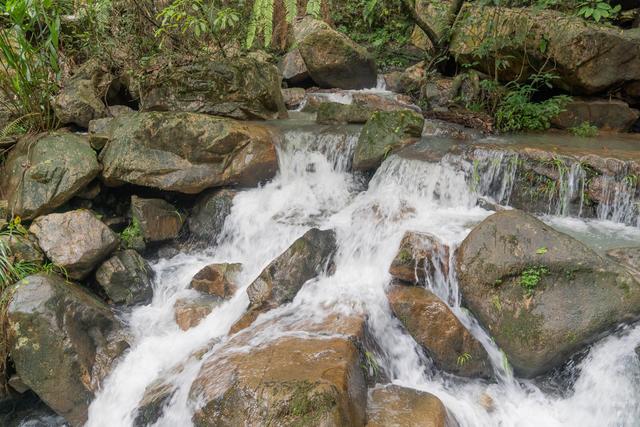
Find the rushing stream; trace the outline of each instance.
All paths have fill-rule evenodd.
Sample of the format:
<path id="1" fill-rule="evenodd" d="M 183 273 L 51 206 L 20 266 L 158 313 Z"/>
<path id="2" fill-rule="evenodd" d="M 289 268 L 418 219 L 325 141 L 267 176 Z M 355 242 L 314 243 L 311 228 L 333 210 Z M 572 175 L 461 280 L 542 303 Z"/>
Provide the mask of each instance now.
<path id="1" fill-rule="evenodd" d="M 427 281 L 433 292 L 448 302 L 457 316 L 483 344 L 490 354 L 496 375 L 494 382 L 453 378 L 436 371 L 392 315 L 384 292 L 390 281 L 388 270 L 405 230 L 430 232 L 452 247 L 458 245 L 476 224 L 492 213 L 476 205 L 482 186 L 470 185 L 468 172 L 455 167 L 445 158 L 435 164 L 391 155 L 368 183 L 348 171 L 359 129 L 352 127 L 326 127 L 294 122 L 283 126 L 286 138 L 279 150 L 280 172 L 275 179 L 262 187 L 241 192 L 234 199 L 232 211 L 217 242 L 204 251 L 159 260 L 154 266 L 157 276 L 152 303 L 138 307 L 126 315 L 133 339 L 131 348 L 108 378 L 90 408 L 89 427 L 131 426 L 146 388 L 160 379 L 179 387 L 157 426 L 190 426 L 194 403 L 188 400 L 189 390 L 202 362 L 192 355 L 203 348 L 215 353 L 232 325 L 245 311 L 249 303 L 245 289 L 264 267 L 311 227 L 336 230 L 338 241 L 335 274 L 307 282 L 292 303 L 265 314 L 256 323 L 280 314 L 280 322 L 294 323 L 301 319 L 319 319 L 335 311 L 366 313 L 370 329 L 381 348 L 376 360 L 394 383 L 431 392 L 439 397 L 461 426 L 640 426 L 640 361 L 633 351 L 640 342 L 640 326 L 626 327 L 593 345 L 586 356 L 562 374 L 562 379 L 540 383 L 514 378 L 500 351 L 468 311 L 461 307 L 455 275 L 436 271 Z M 194 274 L 211 262 L 238 262 L 244 265 L 240 280 L 243 286 L 232 299 L 217 308 L 197 326 L 184 332 L 174 322 L 174 302 L 197 295 L 187 287 Z M 640 241 L 640 229 L 611 222 L 549 216 L 544 220 L 587 241 L 614 241 L 613 247 Z M 261 333 L 262 341 L 279 337 L 283 330 L 272 326 Z M 506 197 L 509 181 L 499 184 L 497 200 Z"/>

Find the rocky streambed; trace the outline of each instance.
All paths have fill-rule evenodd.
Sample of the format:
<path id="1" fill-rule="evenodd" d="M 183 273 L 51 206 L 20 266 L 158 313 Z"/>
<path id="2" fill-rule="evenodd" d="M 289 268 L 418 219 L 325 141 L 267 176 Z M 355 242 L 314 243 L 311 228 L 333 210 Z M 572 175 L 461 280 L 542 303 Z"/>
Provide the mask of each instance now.
<path id="1" fill-rule="evenodd" d="M 633 349 L 640 343 L 640 331 L 633 323 L 640 315 L 638 184 L 631 177 L 639 170 L 632 139 L 608 142 L 606 151 L 566 137 L 488 139 L 415 116 L 409 109 L 371 114 L 363 124 L 319 124 L 305 115 L 282 121 L 256 124 L 185 113 L 129 113 L 86 135 L 66 133 L 36 139 L 27 155 L 18 149 L 6 165 L 24 178 L 5 172 L 14 211 L 33 219 L 28 232 L 5 238 L 16 255 L 56 267 L 24 279 L 15 289 L 6 315 L 10 363 L 6 371 L 11 399 L 34 394 L 71 425 L 236 425 L 247 424 L 364 425 L 453 425 L 632 425 L 639 415 L 634 393 L 639 388 L 640 364 Z M 79 161 L 58 165 L 80 149 L 95 168 L 89 180 Z M 41 162 L 34 148 L 53 136 L 62 142 Z M 227 188 L 206 190 L 196 198 L 189 194 L 210 186 Z M 97 156 L 91 142 L 106 142 Z M 62 418 L 41 418 L 55 426 Z"/>

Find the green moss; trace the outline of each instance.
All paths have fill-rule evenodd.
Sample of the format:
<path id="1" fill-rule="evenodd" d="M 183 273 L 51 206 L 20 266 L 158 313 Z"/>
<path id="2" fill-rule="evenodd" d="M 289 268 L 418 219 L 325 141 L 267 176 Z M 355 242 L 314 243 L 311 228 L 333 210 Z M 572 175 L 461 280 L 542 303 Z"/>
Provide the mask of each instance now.
<path id="1" fill-rule="evenodd" d="M 397 258 L 402 264 L 406 264 L 410 263 L 413 259 L 413 255 L 410 251 L 406 249 L 402 249 L 398 254 Z"/>
<path id="2" fill-rule="evenodd" d="M 544 266 L 533 266 L 524 270 L 521 275 L 519 279 L 519 284 L 524 288 L 527 295 L 531 295 L 535 289 L 536 289 L 543 277 L 549 274 L 549 269 Z"/>
<path id="3" fill-rule="evenodd" d="M 270 420 L 277 424 L 282 423 L 283 418 L 288 420 L 287 425 L 298 426 L 303 426 L 314 425 L 335 407 L 337 403 L 334 395 L 328 391 L 317 391 L 318 384 L 313 384 L 307 381 L 302 381 L 293 383 L 288 385 L 290 397 L 284 406 L 275 415 L 276 419 Z"/>
<path id="4" fill-rule="evenodd" d="M 516 341 L 524 345 L 530 345 L 538 342 L 542 337 L 542 327 L 544 319 L 543 315 L 537 315 L 525 310 L 511 311 L 506 312 L 500 327 L 504 336 L 510 341 Z"/>

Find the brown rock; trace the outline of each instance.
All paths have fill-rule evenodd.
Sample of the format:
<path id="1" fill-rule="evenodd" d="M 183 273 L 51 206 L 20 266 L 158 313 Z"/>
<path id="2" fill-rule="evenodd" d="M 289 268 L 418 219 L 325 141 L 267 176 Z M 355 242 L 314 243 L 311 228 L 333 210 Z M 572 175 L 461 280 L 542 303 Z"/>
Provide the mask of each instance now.
<path id="1" fill-rule="evenodd" d="M 175 320 L 180 329 L 184 331 L 196 326 L 213 311 L 214 308 L 220 303 L 219 299 L 208 295 L 204 295 L 197 298 L 189 300 L 181 299 L 176 301 L 174 306 L 175 316 Z"/>
<path id="2" fill-rule="evenodd" d="M 414 427 L 446 427 L 451 425 L 447 411 L 440 399 L 430 393 L 393 385 L 378 387 L 371 391 L 367 411 L 368 418 L 367 427 L 386 427 L 391 426 Z"/>
<path id="3" fill-rule="evenodd" d="M 174 206 L 161 199 L 144 199 L 134 195 L 131 198 L 131 213 L 133 220 L 138 222 L 144 238 L 146 242 L 156 242 L 174 239 L 177 237 L 184 221 L 182 216 Z"/>
<path id="4" fill-rule="evenodd" d="M 446 277 L 449 272 L 449 247 L 445 245 L 436 237 L 428 233 L 412 232 L 406 232 L 401 242 L 399 250 L 391 265 L 389 272 L 395 278 L 406 283 L 417 284 L 424 284 L 427 277 L 434 277 L 435 274 L 440 273 Z"/>
<path id="5" fill-rule="evenodd" d="M 236 281 L 237 274 L 242 270 L 242 264 L 235 264 L 224 263 L 222 264 L 212 264 L 205 267 L 198 272 L 193 278 L 191 282 L 190 287 L 203 293 L 223 299 L 228 299 L 232 297 L 238 288 L 238 284 Z"/>
<path id="6" fill-rule="evenodd" d="M 263 328 L 256 328 L 248 332 L 236 335 L 222 348 L 205 361 L 191 389 L 190 397 L 203 403 L 192 418 L 197 427 L 216 425 L 275 425 L 362 426 L 365 422 L 366 388 L 358 347 L 349 338 L 296 338 L 286 337 L 267 342 L 247 353 L 234 351 L 238 346 L 246 345 L 259 334 L 264 332 Z M 317 327 L 330 333 L 336 323 L 329 322 Z M 306 324 L 302 330 L 307 331 L 310 325 Z M 270 323 L 266 328 L 274 327 Z"/>
<path id="7" fill-rule="evenodd" d="M 632 126 L 640 117 L 640 111 L 630 108 L 628 104 L 620 100 L 602 99 L 591 99 L 575 98 L 564 107 L 564 111 L 552 119 L 552 124 L 556 127 L 562 129 L 567 129 L 578 126 L 585 122 L 604 130 L 623 132 L 630 130 Z"/>
<path id="8" fill-rule="evenodd" d="M 393 286 L 388 293 L 389 302 L 394 313 L 414 338 L 425 350 L 439 368 L 456 375 L 470 377 L 491 377 L 491 366 L 486 352 L 480 343 L 470 334 L 445 303 L 429 291 L 421 287 Z"/>

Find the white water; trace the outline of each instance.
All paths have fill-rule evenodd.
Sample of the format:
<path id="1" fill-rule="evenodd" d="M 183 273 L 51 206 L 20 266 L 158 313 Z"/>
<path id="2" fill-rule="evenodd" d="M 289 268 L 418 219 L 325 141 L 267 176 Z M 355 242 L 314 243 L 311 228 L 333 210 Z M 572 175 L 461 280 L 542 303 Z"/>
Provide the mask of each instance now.
<path id="1" fill-rule="evenodd" d="M 406 230 L 430 232 L 452 246 L 459 244 L 472 227 L 491 213 L 476 206 L 478 190 L 470 186 L 465 172 L 452 167 L 446 160 L 433 164 L 391 156 L 379 169 L 366 190 L 347 170 L 354 140 L 343 136 L 344 144 L 334 144 L 340 138 L 312 138 L 313 131 L 287 131 L 287 141 L 280 151 L 280 173 L 272 182 L 261 188 L 245 191 L 237 196 L 220 240 L 204 253 L 184 254 L 156 263 L 154 267 L 158 274 L 152 304 L 134 309 L 128 319 L 134 339 L 131 349 L 108 378 L 90 408 L 89 427 L 115 427 L 132 425 L 136 408 L 147 386 L 159 379 L 173 383 L 178 389 L 158 426 L 189 426 L 194 403 L 187 400 L 190 386 L 200 367 L 200 361 L 190 355 L 203 348 L 216 352 L 216 340 L 223 340 L 231 325 L 242 315 L 248 304 L 245 288 L 269 262 L 312 226 L 336 229 L 339 247 L 334 275 L 311 281 L 305 285 L 293 302 L 265 315 L 274 318 L 274 312 L 290 314 L 290 323 L 300 319 L 320 319 L 333 311 L 366 313 L 374 336 L 382 349 L 377 360 L 395 383 L 431 392 L 440 398 L 462 426 L 638 426 L 640 418 L 640 366 L 633 348 L 640 343 L 640 327 L 628 328 L 597 343 L 583 361 L 573 369 L 577 379 L 572 387 L 561 393 L 546 393 L 531 382 L 513 379 L 509 369 L 504 370 L 501 353 L 469 313 L 461 308 L 455 277 L 436 274 L 431 279 L 433 290 L 450 304 L 455 313 L 485 345 L 494 363 L 498 381 L 492 384 L 481 381 L 455 379 L 433 371 L 412 338 L 404 333 L 399 323 L 391 314 L 384 291 L 389 282 L 388 268 Z M 174 322 L 173 305 L 177 299 L 196 296 L 186 288 L 192 276 L 202 267 L 212 262 L 241 262 L 245 266 L 240 279 L 244 285 L 231 300 L 218 308 L 196 327 L 183 333 Z M 492 398 L 494 409 L 489 412 L 479 402 L 484 393 Z M 261 341 L 272 339 L 279 334 L 275 327 L 262 332 Z M 504 198 L 508 192 L 508 184 L 501 183 L 499 190 Z M 590 222 L 590 226 L 598 229 L 600 223 Z"/>

